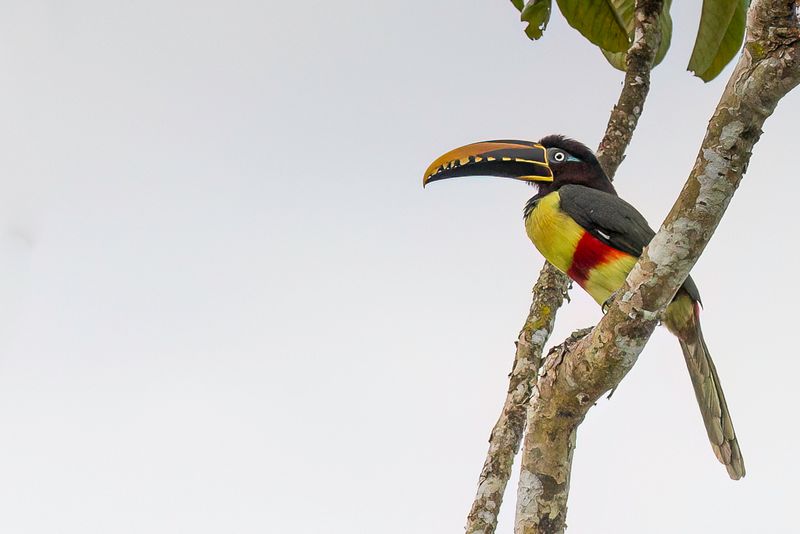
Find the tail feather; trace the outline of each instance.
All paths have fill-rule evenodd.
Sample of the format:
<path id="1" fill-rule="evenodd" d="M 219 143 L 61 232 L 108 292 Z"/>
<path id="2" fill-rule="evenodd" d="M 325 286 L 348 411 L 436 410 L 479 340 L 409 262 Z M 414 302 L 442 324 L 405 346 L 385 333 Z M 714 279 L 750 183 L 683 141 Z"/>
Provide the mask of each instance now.
<path id="1" fill-rule="evenodd" d="M 679 294 L 668 309 L 665 324 L 679 339 L 684 356 L 708 436 L 715 454 L 719 461 L 725 465 L 730 477 L 735 480 L 742 478 L 745 474 L 745 466 L 718 374 L 702 334 L 699 319 L 699 307 L 686 295 Z M 689 308 L 689 314 L 684 314 L 682 309 L 669 309 L 674 307 Z"/>
<path id="2" fill-rule="evenodd" d="M 680 342 L 710 442 L 716 456 L 726 467 L 731 478 L 738 479 L 745 475 L 745 468 L 731 418 L 717 372 L 701 334 L 698 323 L 698 338 L 697 342 L 686 341 L 681 338 Z"/>

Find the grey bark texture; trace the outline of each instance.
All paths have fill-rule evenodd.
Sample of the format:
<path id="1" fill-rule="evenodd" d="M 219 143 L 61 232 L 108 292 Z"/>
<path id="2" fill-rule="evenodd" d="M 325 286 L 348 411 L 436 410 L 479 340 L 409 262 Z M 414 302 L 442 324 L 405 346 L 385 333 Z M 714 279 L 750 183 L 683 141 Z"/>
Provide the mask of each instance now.
<path id="1" fill-rule="evenodd" d="M 516 343 L 516 350 L 513 368 L 509 376 L 509 386 L 502 412 L 489 437 L 489 450 L 479 480 L 477 493 L 468 517 L 466 531 L 470 533 L 491 533 L 495 531 L 499 509 L 525 429 L 526 417 L 534 383 L 541 363 L 542 352 L 553 328 L 557 310 L 562 305 L 569 279 L 549 264 L 545 264 L 533 289 L 534 298 L 527 318 Z"/>
<path id="2" fill-rule="evenodd" d="M 524 434 L 529 403 L 541 363 L 542 351 L 551 334 L 557 311 L 562 304 L 570 284 L 569 279 L 546 261 L 533 290 L 533 299 L 528 316 L 519 335 L 508 391 L 501 414 L 490 435 L 487 456 L 479 478 L 477 493 L 467 519 L 466 534 L 490 534 L 495 532 L 498 514 L 516 455 Z M 609 178 L 613 177 L 622 160 L 644 106 L 649 89 L 651 67 L 660 42 L 660 29 L 656 19 L 662 8 L 663 0 L 638 0 L 636 4 L 636 37 L 629 50 L 626 60 L 626 76 L 618 101 L 613 110 L 596 156 Z"/>
<path id="3" fill-rule="evenodd" d="M 661 33 L 658 18 L 663 9 L 663 0 L 636 0 L 634 19 L 635 28 L 634 32 L 635 38 L 626 56 L 626 73 L 623 88 L 618 102 L 613 109 L 603 138 L 600 143 L 596 155 L 607 175 L 612 179 L 624 158 L 624 154 L 631 140 L 641 114 L 650 86 L 650 75 L 655 56 L 661 41 Z"/>
<path id="4" fill-rule="evenodd" d="M 764 122 L 773 112 L 781 98 L 800 83 L 800 30 L 797 19 L 798 3 L 784 0 L 754 0 L 748 10 L 746 39 L 743 52 L 712 117 L 693 169 L 680 195 L 659 231 L 632 270 L 609 311 L 591 332 L 579 340 L 572 339 L 549 353 L 532 396 L 527 425 L 529 429 L 522 451 L 522 465 L 515 534 L 560 533 L 566 528 L 566 508 L 573 451 L 578 427 L 593 404 L 606 392 L 615 388 L 635 363 L 656 325 L 660 314 L 670 301 L 711 238 L 744 173 Z"/>

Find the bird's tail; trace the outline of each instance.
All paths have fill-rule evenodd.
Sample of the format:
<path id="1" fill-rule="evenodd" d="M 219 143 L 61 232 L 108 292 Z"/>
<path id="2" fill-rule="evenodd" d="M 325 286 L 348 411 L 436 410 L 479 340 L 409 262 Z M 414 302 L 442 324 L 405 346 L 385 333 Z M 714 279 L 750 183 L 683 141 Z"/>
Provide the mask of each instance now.
<path id="1" fill-rule="evenodd" d="M 699 318 L 699 303 L 694 301 L 684 290 L 680 290 L 673 301 L 667 308 L 663 322 L 672 333 L 678 337 L 685 359 L 708 436 L 715 454 L 719 461 L 725 465 L 730 477 L 736 481 L 745 475 L 745 467 L 719 377 L 702 334 Z"/>

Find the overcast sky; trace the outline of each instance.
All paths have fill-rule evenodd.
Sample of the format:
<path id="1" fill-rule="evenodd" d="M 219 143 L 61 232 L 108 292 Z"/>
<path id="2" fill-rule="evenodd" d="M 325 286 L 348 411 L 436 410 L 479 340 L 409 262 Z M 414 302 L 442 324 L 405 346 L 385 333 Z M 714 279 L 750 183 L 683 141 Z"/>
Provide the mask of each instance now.
<path id="1" fill-rule="evenodd" d="M 468 142 L 494 138 L 534 139 L 559 132 L 597 146 L 623 78 L 556 13 L 542 41 L 530 43 L 509 1 L 444 0 L 303 2 L 214 1 L 60 2 L 4 2 L 0 23 L 0 533 L 100 533 L 461 533 L 505 389 L 518 333 L 542 259 L 525 236 L 521 215 L 532 189 L 518 182 L 477 178 L 447 181 L 421 190 L 422 171 L 440 153 Z M 797 307 L 797 127 L 800 93 L 794 92 L 767 123 L 742 185 L 713 240 L 693 272 L 705 302 L 702 326 L 723 381 L 749 474 L 733 483 L 711 453 L 677 341 L 660 328 L 616 394 L 593 409 L 578 434 L 568 522 L 573 533 L 788 532 L 796 527 L 798 463 L 796 311 Z M 675 4 L 673 49 L 653 74 L 652 94 L 616 183 L 621 194 L 658 226 L 687 177 L 730 68 L 709 85 L 685 72 L 700 11 L 689 2 Z M 577 288 L 560 314 L 553 342 L 600 317 L 596 304 Z M 516 481 L 512 481 L 498 532 L 512 531 Z"/>

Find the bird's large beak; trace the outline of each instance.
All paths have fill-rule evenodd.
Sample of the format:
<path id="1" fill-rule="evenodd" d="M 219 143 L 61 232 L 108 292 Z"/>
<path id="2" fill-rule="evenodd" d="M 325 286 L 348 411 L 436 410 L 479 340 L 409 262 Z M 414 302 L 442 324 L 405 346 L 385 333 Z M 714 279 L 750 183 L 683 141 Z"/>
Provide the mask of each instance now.
<path id="1" fill-rule="evenodd" d="M 431 182 L 449 178 L 465 176 L 492 176 L 505 177 L 532 182 L 553 182 L 553 174 L 548 164 L 546 149 L 541 145 L 527 141 L 509 140 L 495 140 L 470 144 L 450 151 L 436 159 L 426 170 L 423 179 L 423 187 Z"/>

